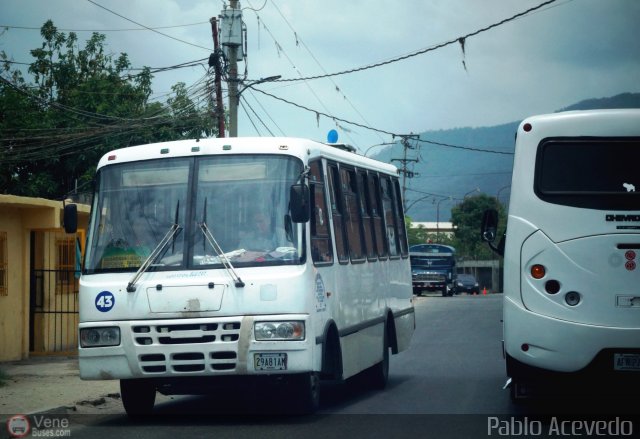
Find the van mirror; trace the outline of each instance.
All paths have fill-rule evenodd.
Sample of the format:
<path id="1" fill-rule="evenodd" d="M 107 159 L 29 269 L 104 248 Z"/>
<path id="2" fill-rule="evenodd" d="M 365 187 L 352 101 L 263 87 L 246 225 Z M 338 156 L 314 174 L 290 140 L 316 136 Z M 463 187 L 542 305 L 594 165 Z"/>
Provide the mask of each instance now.
<path id="1" fill-rule="evenodd" d="M 292 185 L 290 189 L 290 206 L 291 220 L 296 223 L 306 223 L 310 218 L 310 193 L 309 186 L 303 183 Z"/>
<path id="2" fill-rule="evenodd" d="M 497 210 L 493 209 L 486 209 L 483 214 L 481 229 L 481 239 L 486 242 L 490 243 L 495 241 L 497 235 L 498 223 L 498 214 Z"/>
<path id="3" fill-rule="evenodd" d="M 77 210 L 77 204 L 65 204 L 63 212 L 63 222 L 64 228 L 66 233 L 72 234 L 77 232 L 78 219 Z"/>

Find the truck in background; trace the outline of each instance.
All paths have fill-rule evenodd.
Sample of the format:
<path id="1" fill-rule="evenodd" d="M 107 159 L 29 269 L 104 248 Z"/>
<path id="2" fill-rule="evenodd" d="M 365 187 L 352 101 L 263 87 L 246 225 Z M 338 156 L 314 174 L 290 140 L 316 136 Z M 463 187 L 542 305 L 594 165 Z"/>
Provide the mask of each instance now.
<path id="1" fill-rule="evenodd" d="M 413 294 L 421 295 L 423 291 L 440 291 L 443 297 L 453 295 L 453 288 L 456 276 L 456 272 L 455 249 L 450 246 L 439 244 L 419 244 L 410 246 L 409 252 L 410 256 L 412 275 Z"/>

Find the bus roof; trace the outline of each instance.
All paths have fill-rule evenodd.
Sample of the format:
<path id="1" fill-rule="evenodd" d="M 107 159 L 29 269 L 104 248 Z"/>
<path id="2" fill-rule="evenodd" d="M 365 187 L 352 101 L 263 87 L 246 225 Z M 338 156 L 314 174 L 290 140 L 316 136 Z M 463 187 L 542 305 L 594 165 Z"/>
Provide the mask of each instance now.
<path id="1" fill-rule="evenodd" d="M 193 156 L 216 155 L 256 154 L 277 154 L 295 156 L 304 161 L 318 157 L 325 157 L 355 166 L 359 166 L 377 170 L 389 174 L 398 175 L 398 169 L 393 165 L 376 160 L 322 143 L 306 139 L 285 137 L 237 137 L 233 138 L 207 138 L 154 143 L 135 146 L 114 150 L 107 153 L 101 158 L 98 164 L 98 169 L 104 166 L 117 163 L 173 157 L 188 157 Z"/>

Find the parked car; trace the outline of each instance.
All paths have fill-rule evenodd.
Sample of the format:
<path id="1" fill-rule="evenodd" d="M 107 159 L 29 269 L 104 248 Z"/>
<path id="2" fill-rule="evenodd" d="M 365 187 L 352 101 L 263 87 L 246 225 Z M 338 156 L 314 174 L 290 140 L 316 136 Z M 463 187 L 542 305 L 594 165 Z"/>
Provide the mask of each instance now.
<path id="1" fill-rule="evenodd" d="M 458 274 L 455 282 L 454 283 L 454 290 L 455 294 L 459 294 L 465 292 L 468 294 L 479 294 L 480 292 L 479 284 L 474 276 L 470 274 Z"/>

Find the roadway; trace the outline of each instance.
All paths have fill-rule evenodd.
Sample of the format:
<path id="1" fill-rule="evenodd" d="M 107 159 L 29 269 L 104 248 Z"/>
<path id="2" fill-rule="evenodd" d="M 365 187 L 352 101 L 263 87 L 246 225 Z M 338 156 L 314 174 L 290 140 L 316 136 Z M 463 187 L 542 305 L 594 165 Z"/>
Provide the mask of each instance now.
<path id="1" fill-rule="evenodd" d="M 603 424 L 583 424 L 584 420 L 608 422 L 608 428 L 619 426 L 621 422 L 632 422 L 633 434 L 640 434 L 640 407 L 637 396 L 627 399 L 575 396 L 546 399 L 525 404 L 515 404 L 510 401 L 508 390 L 502 390 L 506 380 L 501 343 L 502 295 L 463 296 L 449 297 L 417 297 L 415 303 L 417 326 L 409 351 L 391 357 L 390 378 L 385 391 L 371 391 L 359 376 L 342 384 L 323 385 L 320 410 L 315 416 L 291 416 L 286 414 L 287 400 L 274 400 L 263 395 L 227 394 L 208 397 L 182 397 L 156 405 L 154 417 L 131 422 L 124 414 L 96 415 L 72 418 L 72 437 L 105 438 L 114 436 L 159 439 L 188 435 L 216 438 L 276 438 L 287 437 L 310 438 L 440 437 L 449 438 L 498 436 L 519 436 L 517 428 L 528 428 L 529 437 L 562 437 L 560 427 L 582 428 Z M 555 425 L 559 430 L 548 431 Z"/>

